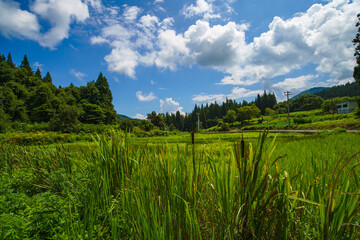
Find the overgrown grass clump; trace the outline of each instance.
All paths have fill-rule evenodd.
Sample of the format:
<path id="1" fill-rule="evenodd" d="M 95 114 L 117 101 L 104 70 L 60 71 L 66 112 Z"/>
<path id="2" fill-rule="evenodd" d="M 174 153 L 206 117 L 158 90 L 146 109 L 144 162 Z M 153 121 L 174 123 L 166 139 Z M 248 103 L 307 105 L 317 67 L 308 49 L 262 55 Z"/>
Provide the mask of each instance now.
<path id="1" fill-rule="evenodd" d="M 4 143 L 0 145 L 1 186 L 0 191 L 0 239 L 223 239 L 355 239 L 360 237 L 360 204 L 359 157 L 353 152 L 322 160 L 308 159 L 306 166 L 302 159 L 298 165 L 293 155 L 289 163 L 290 152 L 275 155 L 285 149 L 276 150 L 277 141 L 276 137 L 269 140 L 264 133 L 256 140 L 239 139 L 228 148 L 218 141 L 217 147 L 191 143 L 181 144 L 171 144 L 159 140 L 157 144 L 136 143 L 134 138 L 114 134 L 93 137 L 97 145 L 89 151 L 68 152 L 66 148 L 26 148 Z"/>

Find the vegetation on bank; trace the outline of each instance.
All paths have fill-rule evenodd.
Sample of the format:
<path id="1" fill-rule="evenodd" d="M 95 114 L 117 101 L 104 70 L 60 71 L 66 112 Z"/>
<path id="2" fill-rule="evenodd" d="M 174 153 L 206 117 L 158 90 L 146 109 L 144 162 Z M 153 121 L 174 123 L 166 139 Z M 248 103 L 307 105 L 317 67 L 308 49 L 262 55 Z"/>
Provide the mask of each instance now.
<path id="1" fill-rule="evenodd" d="M 327 136 L 304 137 L 296 140 L 292 138 L 276 138 L 272 133 L 272 139 L 267 138 L 265 133 L 256 139 L 256 134 L 249 133 L 242 142 L 240 135 L 196 135 L 194 146 L 189 135 L 183 137 L 183 143 L 176 143 L 176 136 L 172 143 L 167 143 L 165 138 L 146 143 L 142 138 L 132 138 L 118 134 L 95 136 L 95 141 L 87 151 L 77 150 L 68 151 L 66 147 L 22 147 L 5 143 L 0 144 L 0 239 L 195 239 L 275 239 L 359 239 L 360 182 L 358 177 L 359 157 L 355 156 L 358 150 L 359 134 L 342 134 Z"/>

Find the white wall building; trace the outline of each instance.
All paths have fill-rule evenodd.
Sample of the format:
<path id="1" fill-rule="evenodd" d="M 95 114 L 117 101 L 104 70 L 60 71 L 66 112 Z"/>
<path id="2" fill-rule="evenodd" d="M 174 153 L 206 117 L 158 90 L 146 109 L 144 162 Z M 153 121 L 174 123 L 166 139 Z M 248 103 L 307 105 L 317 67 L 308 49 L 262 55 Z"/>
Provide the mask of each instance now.
<path id="1" fill-rule="evenodd" d="M 336 105 L 336 109 L 338 114 L 343 114 L 352 112 L 358 106 L 357 102 L 353 100 L 354 101 L 347 101 L 339 102 L 334 105 Z"/>

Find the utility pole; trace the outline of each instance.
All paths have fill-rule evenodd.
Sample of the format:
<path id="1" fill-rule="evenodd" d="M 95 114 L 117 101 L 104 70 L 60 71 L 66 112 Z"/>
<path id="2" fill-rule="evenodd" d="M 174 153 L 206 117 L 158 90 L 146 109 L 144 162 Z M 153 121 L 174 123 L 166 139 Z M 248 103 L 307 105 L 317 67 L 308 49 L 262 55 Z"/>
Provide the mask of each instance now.
<path id="1" fill-rule="evenodd" d="M 287 98 L 288 112 L 288 126 L 290 130 L 290 112 L 289 99 L 289 95 L 292 94 L 288 91 L 285 91 L 287 92 L 283 92 L 286 94 Z"/>
<path id="2" fill-rule="evenodd" d="M 200 114 L 201 113 L 197 113 L 198 119 L 198 131 L 200 131 L 200 116 L 199 118 Z"/>

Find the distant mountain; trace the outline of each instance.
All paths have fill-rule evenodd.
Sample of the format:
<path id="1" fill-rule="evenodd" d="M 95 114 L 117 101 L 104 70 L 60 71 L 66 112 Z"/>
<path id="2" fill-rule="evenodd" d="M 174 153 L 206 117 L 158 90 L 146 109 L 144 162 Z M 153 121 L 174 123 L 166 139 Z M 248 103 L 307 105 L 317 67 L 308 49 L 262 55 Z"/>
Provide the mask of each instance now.
<path id="1" fill-rule="evenodd" d="M 309 94 L 315 94 L 316 96 L 316 93 L 321 92 L 329 88 L 325 87 L 315 87 L 310 89 L 309 89 L 302 92 L 298 94 L 291 98 L 292 99 L 294 99 L 300 96 L 300 95 Z"/>
<path id="2" fill-rule="evenodd" d="M 117 114 L 118 118 L 120 121 L 127 118 L 128 119 L 132 120 L 133 119 L 125 115 L 119 114 Z"/>

